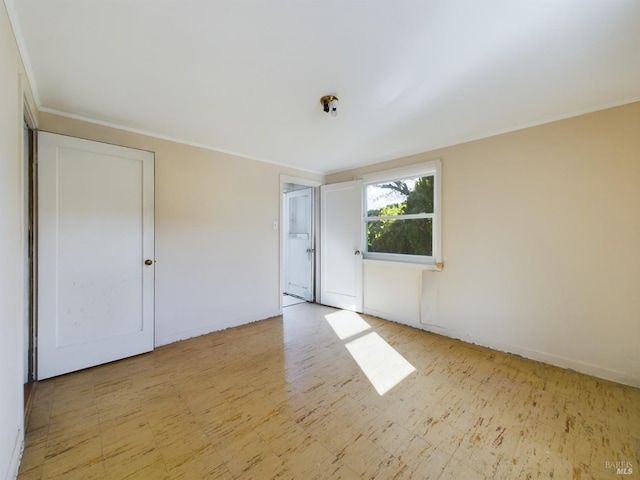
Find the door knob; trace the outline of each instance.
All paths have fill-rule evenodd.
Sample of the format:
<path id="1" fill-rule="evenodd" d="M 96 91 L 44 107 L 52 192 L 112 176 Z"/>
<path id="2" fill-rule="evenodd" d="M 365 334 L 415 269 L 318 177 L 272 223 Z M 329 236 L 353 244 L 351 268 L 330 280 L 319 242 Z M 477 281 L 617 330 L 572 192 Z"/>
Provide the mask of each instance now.
<path id="1" fill-rule="evenodd" d="M 146 259 L 144 263 L 145 265 L 149 266 L 153 264 L 153 260 L 149 259 Z"/>
<path id="2" fill-rule="evenodd" d="M 315 249 L 309 248 L 307 250 L 306 248 L 306 253 L 314 253 L 315 251 Z"/>
<path id="3" fill-rule="evenodd" d="M 354 254 L 356 255 L 360 255 L 361 253 L 361 251 L 359 250 L 355 250 Z"/>

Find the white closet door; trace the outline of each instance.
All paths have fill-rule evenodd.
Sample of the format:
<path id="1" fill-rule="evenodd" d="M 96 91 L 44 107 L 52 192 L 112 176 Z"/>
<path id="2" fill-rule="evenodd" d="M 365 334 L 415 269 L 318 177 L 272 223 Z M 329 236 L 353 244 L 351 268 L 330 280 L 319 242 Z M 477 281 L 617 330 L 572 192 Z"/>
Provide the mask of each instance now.
<path id="1" fill-rule="evenodd" d="M 362 312 L 363 302 L 362 283 L 362 184 L 358 181 L 321 186 L 321 303 L 339 308 Z"/>
<path id="2" fill-rule="evenodd" d="M 154 348 L 154 153 L 53 134 L 40 132 L 38 146 L 38 377 L 43 379 L 146 352 Z"/>

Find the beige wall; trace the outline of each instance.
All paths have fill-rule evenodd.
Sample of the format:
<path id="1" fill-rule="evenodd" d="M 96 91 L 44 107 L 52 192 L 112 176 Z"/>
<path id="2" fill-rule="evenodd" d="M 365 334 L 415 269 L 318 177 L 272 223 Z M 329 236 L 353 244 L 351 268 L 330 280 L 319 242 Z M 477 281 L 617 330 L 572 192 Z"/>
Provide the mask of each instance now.
<path id="1" fill-rule="evenodd" d="M 280 314 L 279 281 L 279 234 L 273 227 L 273 221 L 279 221 L 280 201 L 280 174 L 323 180 L 319 176 L 252 160 L 49 114 L 40 113 L 41 130 L 148 150 L 155 152 L 156 317 L 156 341 L 158 345 Z"/>
<path id="2" fill-rule="evenodd" d="M 25 294 L 24 290 L 25 274 L 24 232 L 25 218 L 25 188 L 23 154 L 23 106 L 25 95 L 30 106 L 34 104 L 4 3 L 0 1 L 0 478 L 13 478 L 16 473 L 24 435 L 23 422 L 23 386 L 25 362 Z"/>
<path id="3" fill-rule="evenodd" d="M 364 307 L 382 316 L 444 334 L 633 385 L 640 386 L 640 102 L 611 109 L 329 176 L 328 183 L 350 180 L 359 174 L 440 158 L 443 163 L 443 272 L 425 272 L 416 279 L 415 270 L 367 265 L 364 276 Z M 389 295 L 399 283 L 405 285 L 402 316 L 397 313 L 398 300 Z"/>

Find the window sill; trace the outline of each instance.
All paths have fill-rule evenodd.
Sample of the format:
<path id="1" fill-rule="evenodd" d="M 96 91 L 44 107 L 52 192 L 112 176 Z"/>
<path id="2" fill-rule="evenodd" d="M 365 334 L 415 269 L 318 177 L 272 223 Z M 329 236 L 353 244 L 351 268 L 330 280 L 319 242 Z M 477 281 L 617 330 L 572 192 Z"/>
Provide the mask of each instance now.
<path id="1" fill-rule="evenodd" d="M 442 271 L 443 267 L 443 263 L 427 263 L 409 262 L 393 261 L 389 260 L 367 259 L 363 259 L 363 263 L 366 265 L 381 266 L 397 267 L 401 267 L 431 271 Z"/>

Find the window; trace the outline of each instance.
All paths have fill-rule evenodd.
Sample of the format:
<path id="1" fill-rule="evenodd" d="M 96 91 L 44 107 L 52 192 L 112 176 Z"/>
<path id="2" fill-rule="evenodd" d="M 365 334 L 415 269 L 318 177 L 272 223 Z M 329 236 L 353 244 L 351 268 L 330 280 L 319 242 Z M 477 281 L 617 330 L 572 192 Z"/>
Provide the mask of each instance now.
<path id="1" fill-rule="evenodd" d="M 364 221 L 365 259 L 436 265 L 440 263 L 440 161 L 434 161 L 407 169 L 382 172 L 362 177 L 364 201 Z"/>

